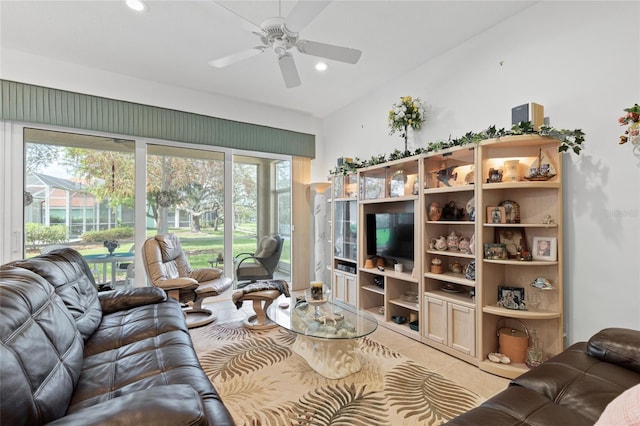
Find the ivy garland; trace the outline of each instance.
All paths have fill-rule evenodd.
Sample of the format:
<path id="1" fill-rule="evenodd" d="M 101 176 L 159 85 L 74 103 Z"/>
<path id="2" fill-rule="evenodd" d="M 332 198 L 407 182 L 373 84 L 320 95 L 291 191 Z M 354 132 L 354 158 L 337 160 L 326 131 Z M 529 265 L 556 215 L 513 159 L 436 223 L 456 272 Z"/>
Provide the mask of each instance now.
<path id="1" fill-rule="evenodd" d="M 471 144 L 477 144 L 486 139 L 491 139 L 514 135 L 537 134 L 557 139 L 561 142 L 558 148 L 558 152 L 572 152 L 579 156 L 582 149 L 582 145 L 585 139 L 585 133 L 580 129 L 571 130 L 563 129 L 557 129 L 553 127 L 544 125 L 537 131 L 533 128 L 531 121 L 515 123 L 510 130 L 498 129 L 493 125 L 479 133 L 469 132 L 459 138 L 451 139 L 445 141 L 429 142 L 426 148 L 418 148 L 414 151 L 403 151 L 396 149 L 387 156 L 383 154 L 374 155 L 368 160 L 361 160 L 356 157 L 351 162 L 346 162 L 330 171 L 331 175 L 347 175 L 355 172 L 359 169 L 421 154 L 427 152 L 434 152 L 458 146 L 463 146 Z"/>

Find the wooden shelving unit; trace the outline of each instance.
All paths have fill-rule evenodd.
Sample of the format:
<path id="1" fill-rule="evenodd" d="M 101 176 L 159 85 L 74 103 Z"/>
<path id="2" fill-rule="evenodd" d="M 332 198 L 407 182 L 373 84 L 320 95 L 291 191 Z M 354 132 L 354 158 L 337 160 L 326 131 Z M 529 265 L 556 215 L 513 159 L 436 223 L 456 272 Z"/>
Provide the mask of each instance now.
<path id="1" fill-rule="evenodd" d="M 482 141 L 472 147 L 456 147 L 359 169 L 357 175 L 357 230 L 358 252 L 354 264 L 357 269 L 357 307 L 373 314 L 383 326 L 450 354 L 496 375 L 513 378 L 529 368 L 524 364 L 497 364 L 489 361 L 487 355 L 500 349 L 496 327 L 502 318 L 522 322 L 530 332 L 535 329 L 548 357 L 563 350 L 562 215 L 562 163 L 557 140 L 536 135 L 522 135 Z M 388 258 L 381 269 L 368 263 L 367 215 L 398 212 L 413 214 L 414 223 L 413 259 L 401 259 L 405 271 L 397 273 Z M 555 242 L 556 259 L 520 260 L 523 256 L 503 259 L 486 258 L 483 245 L 496 243 L 505 235 L 502 231 L 515 231 L 525 236 L 526 248 L 531 252 L 534 236 Z M 498 305 L 498 287 L 521 287 L 529 303 L 526 310 L 506 308 Z M 515 223 L 494 222 L 488 218 L 487 207 L 497 206 L 504 201 L 515 201 L 519 207 L 519 221 Z M 473 252 L 435 249 L 430 242 L 454 235 L 473 241 Z M 547 180 L 537 181 L 524 179 L 543 155 L 556 175 Z M 504 169 L 507 161 L 516 164 L 518 179 L 513 178 L 512 168 L 508 180 L 489 182 L 489 169 Z M 433 203 L 455 208 L 453 217 L 430 217 L 429 208 Z M 398 316 L 417 318 L 418 331 L 392 321 Z M 531 287 L 530 283 L 539 277 L 548 278 L 553 288 L 547 291 Z M 439 258 L 443 270 L 431 270 L 432 260 Z M 334 261 L 344 261 L 343 256 L 335 256 Z M 459 271 L 452 265 L 457 263 L 463 267 Z"/>

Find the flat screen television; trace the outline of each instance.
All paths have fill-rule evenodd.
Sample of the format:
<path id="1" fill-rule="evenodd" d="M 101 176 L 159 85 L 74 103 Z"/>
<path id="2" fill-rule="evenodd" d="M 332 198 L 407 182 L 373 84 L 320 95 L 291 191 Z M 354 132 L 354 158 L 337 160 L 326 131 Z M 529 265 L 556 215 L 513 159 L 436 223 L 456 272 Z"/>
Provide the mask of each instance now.
<path id="1" fill-rule="evenodd" d="M 367 254 L 370 256 L 377 256 L 386 258 L 397 259 L 395 258 L 413 260 L 414 254 L 414 213 L 373 213 L 366 216 L 367 223 L 366 227 L 367 231 Z"/>

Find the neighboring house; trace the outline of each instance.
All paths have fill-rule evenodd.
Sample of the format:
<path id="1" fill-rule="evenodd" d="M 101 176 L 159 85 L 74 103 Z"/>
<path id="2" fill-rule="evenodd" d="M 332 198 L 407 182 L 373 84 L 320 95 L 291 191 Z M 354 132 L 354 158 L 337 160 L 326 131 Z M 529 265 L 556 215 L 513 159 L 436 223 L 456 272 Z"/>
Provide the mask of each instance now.
<path id="1" fill-rule="evenodd" d="M 124 224 L 128 223 L 133 224 L 133 210 L 129 208 L 118 208 L 114 210 L 108 206 L 108 201 L 102 202 L 97 201 L 93 195 L 86 191 L 87 187 L 80 182 L 38 173 L 29 173 L 26 178 L 25 211 L 25 223 L 37 223 L 45 225 L 64 224 L 67 229 L 67 240 L 80 237 L 84 232 L 100 229 L 108 229 L 116 226 L 120 223 Z"/>

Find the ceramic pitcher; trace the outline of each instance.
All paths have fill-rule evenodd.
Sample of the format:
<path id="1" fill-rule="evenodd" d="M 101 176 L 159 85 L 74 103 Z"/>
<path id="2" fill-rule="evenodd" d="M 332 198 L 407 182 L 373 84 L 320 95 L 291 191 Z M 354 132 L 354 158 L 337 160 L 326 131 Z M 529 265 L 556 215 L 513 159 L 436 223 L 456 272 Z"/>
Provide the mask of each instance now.
<path id="1" fill-rule="evenodd" d="M 446 250 L 447 248 L 447 241 L 446 237 L 442 236 L 441 236 L 437 238 L 432 238 L 430 246 L 431 247 L 436 250 Z"/>
<path id="2" fill-rule="evenodd" d="M 451 251 L 458 251 L 459 241 L 459 236 L 453 230 L 447 238 L 447 249 Z"/>

